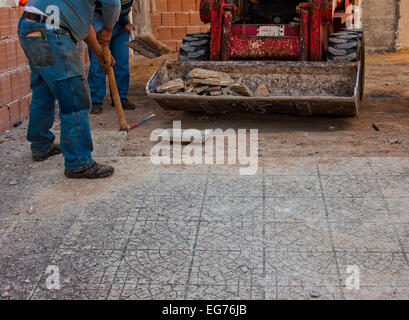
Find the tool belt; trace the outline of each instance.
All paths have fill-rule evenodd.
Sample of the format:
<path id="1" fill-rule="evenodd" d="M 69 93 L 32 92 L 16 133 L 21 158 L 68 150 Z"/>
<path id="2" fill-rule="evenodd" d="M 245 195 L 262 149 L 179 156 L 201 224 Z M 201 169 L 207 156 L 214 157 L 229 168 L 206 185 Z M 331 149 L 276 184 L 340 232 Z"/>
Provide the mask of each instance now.
<path id="1" fill-rule="evenodd" d="M 23 14 L 23 18 L 29 19 L 35 21 L 39 23 L 46 23 L 48 18 L 48 16 L 43 15 L 30 12 L 24 12 Z M 75 42 L 77 42 L 73 37 L 71 31 L 71 30 L 64 26 L 60 25 L 60 29 L 62 29 L 68 31 L 72 40 Z"/>

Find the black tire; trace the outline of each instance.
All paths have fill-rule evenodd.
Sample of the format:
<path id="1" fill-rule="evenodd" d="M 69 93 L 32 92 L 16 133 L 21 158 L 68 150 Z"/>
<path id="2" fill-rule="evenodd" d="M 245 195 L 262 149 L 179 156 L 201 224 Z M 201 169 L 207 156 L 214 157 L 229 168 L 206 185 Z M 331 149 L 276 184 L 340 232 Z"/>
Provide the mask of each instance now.
<path id="1" fill-rule="evenodd" d="M 328 57 L 328 61 L 337 62 L 353 62 L 360 61 L 361 67 L 361 72 L 359 81 L 360 83 L 360 99 L 362 100 L 364 95 L 365 75 L 365 40 L 363 32 L 360 30 L 341 30 L 341 31 L 331 34 L 329 40 Z"/>
<path id="2" fill-rule="evenodd" d="M 339 31 L 339 32 L 331 34 L 329 39 L 328 54 L 328 61 L 339 62 L 347 62 L 358 61 L 361 59 L 360 50 L 360 43 L 362 43 L 363 35 L 361 31 Z"/>
<path id="3" fill-rule="evenodd" d="M 179 62 L 190 61 L 205 61 L 210 60 L 210 33 L 193 33 L 191 34 L 187 34 L 184 38 L 180 47 L 179 56 Z"/>

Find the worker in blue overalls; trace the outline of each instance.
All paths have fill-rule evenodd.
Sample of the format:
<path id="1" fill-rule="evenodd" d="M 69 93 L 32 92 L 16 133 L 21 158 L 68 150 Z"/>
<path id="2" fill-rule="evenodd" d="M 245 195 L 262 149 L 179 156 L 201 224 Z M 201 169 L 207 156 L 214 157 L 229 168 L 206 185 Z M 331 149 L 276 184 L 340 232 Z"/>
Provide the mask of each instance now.
<path id="1" fill-rule="evenodd" d="M 129 20 L 129 14 L 132 8 L 133 0 L 121 0 L 121 11 L 119 19 L 114 27 L 112 37 L 109 46 L 116 63 L 114 67 L 114 71 L 117 85 L 123 108 L 127 110 L 134 110 L 136 107 L 134 103 L 130 102 L 127 98 L 129 87 L 130 76 L 129 67 L 129 48 L 124 44 L 129 41 L 129 34 L 134 27 Z M 106 94 L 106 82 L 105 75 L 98 63 L 97 57 L 92 50 L 89 50 L 90 62 L 90 67 L 88 79 L 91 92 L 92 102 L 91 114 L 98 114 L 102 113 L 102 106 L 103 100 Z M 103 20 L 101 14 L 101 8 L 97 0 L 97 6 L 95 11 L 93 25 L 95 30 L 98 31 L 103 27 Z"/>
<path id="2" fill-rule="evenodd" d="M 93 145 L 91 135 L 88 115 L 91 108 L 90 92 L 84 72 L 81 58 L 75 43 L 84 39 L 97 56 L 99 64 L 106 74 L 114 64 L 114 59 L 105 60 L 101 46 L 109 44 L 112 34 L 112 30 L 118 19 L 120 11 L 120 0 L 100 0 L 103 26 L 97 35 L 92 24 L 96 0 L 29 0 L 24 7 L 24 12 L 19 22 L 18 33 L 21 45 L 28 58 L 31 71 L 31 81 L 32 97 L 27 138 L 31 143 L 32 156 L 34 161 L 42 161 L 62 152 L 65 158 L 65 175 L 69 178 L 103 178 L 113 175 L 114 167 L 97 164 L 92 157 Z M 59 115 L 61 122 L 61 146 L 54 143 L 55 135 L 49 130 L 53 127 L 56 99 L 59 103 Z"/>

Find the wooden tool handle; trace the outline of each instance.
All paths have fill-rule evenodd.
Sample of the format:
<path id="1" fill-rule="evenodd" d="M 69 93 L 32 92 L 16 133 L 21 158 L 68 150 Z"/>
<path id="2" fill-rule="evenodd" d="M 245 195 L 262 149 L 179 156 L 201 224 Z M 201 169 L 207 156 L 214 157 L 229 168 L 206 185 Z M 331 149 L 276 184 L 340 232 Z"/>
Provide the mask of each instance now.
<path id="1" fill-rule="evenodd" d="M 112 67 L 110 67 L 110 69 L 108 73 L 109 84 L 112 97 L 117 114 L 120 126 L 120 130 L 123 131 L 127 131 L 127 123 L 123 109 L 116 82 L 115 77 L 114 71 Z M 107 62 L 111 60 L 111 54 L 109 49 L 108 46 L 102 46 L 105 61 Z"/>

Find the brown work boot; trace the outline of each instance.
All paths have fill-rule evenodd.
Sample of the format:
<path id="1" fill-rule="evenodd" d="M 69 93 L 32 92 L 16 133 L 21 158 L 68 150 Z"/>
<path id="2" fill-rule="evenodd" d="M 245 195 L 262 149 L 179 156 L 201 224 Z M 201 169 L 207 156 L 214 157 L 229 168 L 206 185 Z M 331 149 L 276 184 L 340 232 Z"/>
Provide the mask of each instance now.
<path id="1" fill-rule="evenodd" d="M 48 158 L 62 153 L 62 151 L 59 144 L 54 144 L 50 151 L 43 155 L 40 155 L 32 154 L 32 159 L 36 162 L 41 162 L 47 160 Z"/>
<path id="2" fill-rule="evenodd" d="M 95 163 L 85 170 L 80 172 L 73 172 L 66 169 L 65 171 L 65 175 L 67 178 L 76 179 L 93 179 L 106 178 L 110 177 L 114 173 L 114 169 L 112 166 L 104 165 L 99 165 L 98 163 L 94 162 Z"/>

